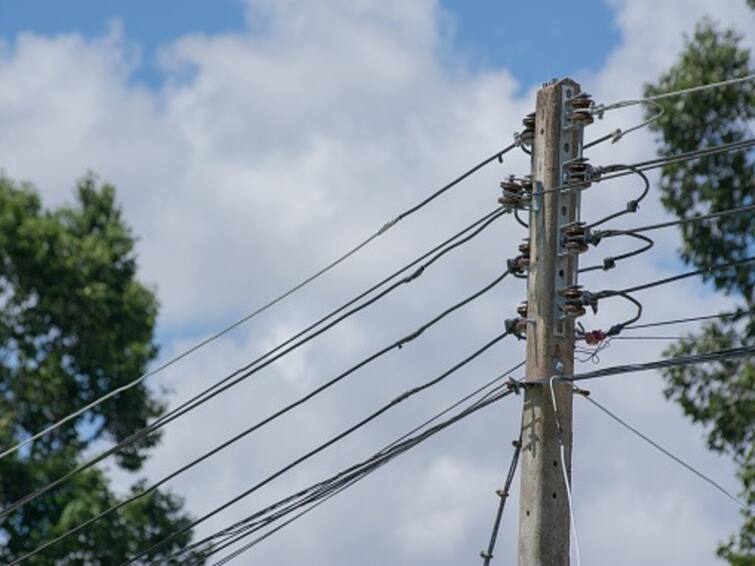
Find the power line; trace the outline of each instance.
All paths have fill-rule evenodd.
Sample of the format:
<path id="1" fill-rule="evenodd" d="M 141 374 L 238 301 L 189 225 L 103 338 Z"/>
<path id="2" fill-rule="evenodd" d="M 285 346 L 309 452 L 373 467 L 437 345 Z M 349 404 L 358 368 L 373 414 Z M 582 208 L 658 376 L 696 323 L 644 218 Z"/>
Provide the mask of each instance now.
<path id="1" fill-rule="evenodd" d="M 0 452 L 1 459 L 42 437 L 58 429 L 70 421 L 79 417 L 104 402 L 140 384 L 149 377 L 164 370 L 247 322 L 303 288 L 348 259 L 398 223 L 416 212 L 479 170 L 496 160 L 500 161 L 502 156 L 518 145 L 514 143 L 480 162 L 414 206 L 402 212 L 393 219 L 385 223 L 380 229 L 336 259 L 288 290 L 226 327 L 202 340 L 164 363 L 106 394 L 14 445 Z"/>
<path id="2" fill-rule="evenodd" d="M 742 259 L 719 264 L 695 270 L 690 271 L 636 286 L 623 289 L 620 291 L 607 290 L 594 294 L 599 299 L 619 295 L 631 293 L 652 288 L 703 274 L 711 273 L 726 268 L 734 267 L 755 261 L 755 255 Z"/>
<path id="3" fill-rule="evenodd" d="M 755 211 L 755 205 L 750 205 L 732 209 L 696 216 L 642 226 L 638 228 L 633 228 L 630 230 L 609 230 L 600 232 L 600 237 L 612 237 L 634 233 L 634 234 L 679 225 L 698 222 L 730 215 L 740 214 Z"/>
<path id="4" fill-rule="evenodd" d="M 169 481 L 287 413 L 309 401 L 319 394 L 345 379 L 353 373 L 385 354 L 410 342 L 417 338 L 426 330 L 450 314 L 481 296 L 494 287 L 507 276 L 509 271 L 505 271 L 490 283 L 472 295 L 450 307 L 416 330 L 375 353 L 291 403 L 258 422 L 154 483 L 149 487 L 120 502 L 44 544 L 21 558 L 19 562 L 31 557 L 51 546 L 76 533 L 113 512 L 151 493 Z M 285 472 L 349 434 L 357 430 L 404 400 L 434 385 L 465 365 L 508 335 L 505 331 L 469 357 L 429 383 L 406 392 L 344 433 L 301 458 L 254 487 L 236 500 L 240 499 L 257 490 Z"/>
<path id="5" fill-rule="evenodd" d="M 661 369 L 706 363 L 732 360 L 750 356 L 755 352 L 755 345 L 751 345 L 702 354 L 676 357 L 648 362 L 614 366 L 570 376 L 557 377 L 557 381 L 573 382 L 609 376 L 621 374 Z M 547 383 L 547 379 L 528 383 Z"/>
<path id="6" fill-rule="evenodd" d="M 692 87 L 645 97 L 638 99 L 630 99 L 609 104 L 596 106 L 595 111 L 602 112 L 625 107 L 644 103 L 650 101 L 655 101 L 662 100 L 673 97 L 685 95 L 711 89 L 719 88 L 753 80 L 755 80 L 755 74 L 750 74 L 745 76 L 707 84 L 699 85 Z"/>
<path id="7" fill-rule="evenodd" d="M 749 310 L 751 311 L 737 312 L 732 312 L 699 316 L 667 320 L 649 323 L 629 325 L 623 330 L 633 330 L 679 324 L 691 322 L 706 321 L 706 320 L 732 318 L 742 315 L 750 314 L 754 314 L 755 310 Z"/>
<path id="8" fill-rule="evenodd" d="M 206 557 L 234 544 L 278 519 L 322 497 L 319 502 L 282 524 L 226 557 L 231 559 L 255 545 L 308 512 L 318 505 L 371 474 L 398 455 L 439 431 L 488 404 L 515 391 L 518 387 L 517 382 L 512 380 L 489 391 L 458 415 L 437 425 L 416 437 L 411 437 L 461 405 L 507 377 L 510 373 L 524 366 L 523 361 L 478 388 L 390 443 L 365 462 L 348 468 L 327 480 L 317 483 L 262 510 L 192 545 L 197 548 L 231 532 L 235 537 L 218 546 L 213 546 L 202 555 Z M 264 515 L 305 496 L 308 498 L 280 511 L 270 519 L 258 520 Z M 254 519 L 259 519 L 253 524 L 248 523 Z M 217 564 L 226 563 L 224 559 Z"/>
<path id="9" fill-rule="evenodd" d="M 238 495 L 191 522 L 191 523 L 153 545 L 149 548 L 140 552 L 123 563 L 130 564 L 148 554 L 184 533 L 190 530 L 229 507 L 270 482 L 295 465 L 336 441 L 336 439 L 341 438 L 344 433 L 342 433 L 316 449 L 299 458 Z M 501 397 L 489 397 L 485 402 L 477 404 L 479 408 L 486 406 Z M 459 414 L 455 418 L 445 422 L 448 423 L 455 422 L 454 419 L 458 420 Z M 500 338 L 505 337 L 505 333 L 499 337 Z M 463 411 L 460 415 L 466 414 Z M 447 424 L 440 429 L 449 425 Z M 392 451 L 396 450 L 395 446 Z"/>
<path id="10" fill-rule="evenodd" d="M 580 395 L 598 408 L 604 413 L 627 429 L 676 462 L 711 485 L 740 506 L 746 511 L 750 510 L 746 504 L 728 491 L 718 483 L 663 447 L 653 440 L 622 419 L 598 402 L 593 399 L 587 394 Z"/>
<path id="11" fill-rule="evenodd" d="M 264 354 L 249 364 L 233 372 L 162 416 L 148 426 L 133 433 L 125 439 L 96 456 L 80 464 L 74 469 L 8 506 L 0 512 L 0 519 L 80 473 L 91 467 L 130 444 L 149 435 L 243 380 L 318 336 L 330 328 L 381 299 L 400 286 L 412 282 L 422 275 L 427 268 L 451 251 L 468 242 L 479 234 L 505 213 L 499 208 L 486 215 L 425 254 L 402 268 L 361 294 Z M 432 257 L 412 272 L 367 301 L 350 310 L 329 324 L 275 356 L 271 356 L 306 333 L 354 304 L 383 285 L 432 255 Z M 268 361 L 250 370 L 255 364 L 266 359 Z M 232 378 L 236 379 L 229 383 Z"/>

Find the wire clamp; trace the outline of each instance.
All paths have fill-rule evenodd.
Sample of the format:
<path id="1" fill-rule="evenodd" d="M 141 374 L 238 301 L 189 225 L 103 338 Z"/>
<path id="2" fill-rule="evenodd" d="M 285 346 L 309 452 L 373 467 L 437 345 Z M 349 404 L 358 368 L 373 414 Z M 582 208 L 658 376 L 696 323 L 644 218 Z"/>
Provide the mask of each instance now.
<path id="1" fill-rule="evenodd" d="M 493 555 L 484 550 L 480 551 L 480 556 L 485 560 L 489 560 L 493 558 Z"/>
<path id="2" fill-rule="evenodd" d="M 523 384 L 516 380 L 512 378 L 507 379 L 507 384 L 510 390 L 514 392 L 514 394 L 518 395 L 520 394 L 520 390 L 523 388 Z"/>

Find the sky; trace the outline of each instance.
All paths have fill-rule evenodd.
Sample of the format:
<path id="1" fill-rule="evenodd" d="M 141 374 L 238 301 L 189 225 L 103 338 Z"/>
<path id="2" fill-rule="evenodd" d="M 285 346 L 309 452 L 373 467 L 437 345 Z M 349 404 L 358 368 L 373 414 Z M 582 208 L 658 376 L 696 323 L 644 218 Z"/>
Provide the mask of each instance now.
<path id="1" fill-rule="evenodd" d="M 158 333 L 164 360 L 279 294 L 480 159 L 507 145 L 532 107 L 538 85 L 554 77 L 571 76 L 603 103 L 634 97 L 678 55 L 683 37 L 712 7 L 704 0 L 613 0 L 580 3 L 523 3 L 344 0 L 130 1 L 0 1 L 0 166 L 8 176 L 34 183 L 51 206 L 70 200 L 75 180 L 89 170 L 117 186 L 126 217 L 138 235 L 141 279 L 155 286 L 162 306 Z M 473 562 L 486 542 L 518 424 L 521 399 L 509 398 L 419 447 L 251 551 L 238 563 L 446 565 Z M 737 507 L 579 400 L 575 400 L 574 509 L 583 563 L 715 565 L 714 547 L 737 528 Z M 468 245 L 432 267 L 422 278 L 202 408 L 173 423 L 141 474 L 153 481 L 405 333 L 493 279 L 527 234 L 506 217 Z M 324 395 L 170 483 L 191 512 L 199 516 L 408 388 L 441 373 L 497 333 L 525 294 L 521 281 L 509 280 L 401 350 L 384 357 Z M 298 294 L 150 380 L 150 386 L 175 406 L 494 207 L 501 178 L 529 171 L 526 156 L 517 152 L 473 177 Z M 200 535 L 230 524 L 275 499 L 355 462 L 524 357 L 523 345 L 511 340 L 436 387 L 201 526 Z M 676 406 L 664 400 L 661 377 L 650 372 L 591 383 L 593 396 L 732 490 L 737 486 L 731 463 L 705 450 L 704 430 L 689 423 Z M 698 282 L 687 281 L 643 293 L 647 321 L 716 312 L 733 304 Z M 664 230 L 652 251 L 624 267 L 583 278 L 590 289 L 644 282 L 678 272 L 678 233 Z M 595 218 L 624 206 L 637 184 L 627 177 L 611 185 L 597 185 L 583 195 L 583 219 Z M 598 146 L 588 157 L 597 165 L 654 157 L 653 134 L 641 130 L 616 145 Z M 658 358 L 665 344 L 625 341 L 602 352 L 598 367 Z M 755 21 L 742 0 L 723 0 L 711 15 L 745 34 L 747 46 L 755 43 Z M 515 560 L 516 493 L 502 522 L 498 564 Z M 639 113 L 631 109 L 607 115 L 586 131 L 587 138 L 636 123 Z M 618 220 L 616 228 L 667 219 L 654 190 L 636 218 Z M 621 302 L 606 301 L 588 324 L 605 327 L 631 313 Z M 125 490 L 136 478 L 109 467 L 115 486 Z M 586 262 L 622 250 L 622 242 L 605 243 Z"/>

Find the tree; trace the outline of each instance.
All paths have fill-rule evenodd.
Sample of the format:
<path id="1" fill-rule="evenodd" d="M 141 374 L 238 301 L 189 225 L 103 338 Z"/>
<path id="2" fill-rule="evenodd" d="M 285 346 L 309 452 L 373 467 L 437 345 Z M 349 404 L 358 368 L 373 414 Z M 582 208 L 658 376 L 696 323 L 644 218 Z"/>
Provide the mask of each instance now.
<path id="1" fill-rule="evenodd" d="M 745 502 L 752 508 L 755 503 L 755 366 L 751 359 L 672 369 L 665 372 L 666 396 L 678 403 L 692 420 L 707 427 L 707 444 L 710 449 L 730 456 L 736 464 Z M 755 83 L 750 81 L 682 96 L 665 105 L 667 111 L 652 127 L 659 134 L 660 154 L 664 156 L 718 144 L 737 141 L 752 136 L 750 125 L 755 115 Z M 752 205 L 755 198 L 755 164 L 751 150 L 741 150 L 692 161 L 667 165 L 663 168 L 660 187 L 664 206 L 680 218 L 694 212 L 705 213 Z M 646 86 L 646 96 L 744 76 L 754 72 L 749 53 L 742 45 L 742 37 L 730 30 L 722 30 L 708 18 L 697 25 L 693 37 L 687 38 L 680 58 L 655 84 Z M 705 325 L 698 335 L 690 335 L 668 349 L 664 355 L 673 356 L 710 352 L 741 345 L 752 345 L 755 338 L 755 271 L 750 263 L 713 273 L 707 276 L 716 288 L 736 298 L 740 304 L 737 316 Z M 682 225 L 683 247 L 680 251 L 683 261 L 701 268 L 751 256 L 755 250 L 755 216 L 751 213 L 719 217 L 716 221 Z M 743 510 L 744 519 L 739 533 L 720 545 L 716 554 L 734 566 L 755 565 L 755 514 Z M 755 8 L 755 0 L 747 0 L 751 7 Z"/>
<path id="2" fill-rule="evenodd" d="M 115 189 L 88 176 L 77 184 L 75 204 L 52 211 L 45 210 L 35 189 L 0 176 L 0 446 L 7 448 L 143 373 L 157 352 L 153 335 L 158 306 L 154 293 L 138 281 L 134 237 L 115 200 Z M 84 451 L 96 440 L 120 441 L 164 412 L 164 407 L 142 384 L 123 393 L 0 461 L 0 501 L 4 507 L 73 469 L 80 462 Z M 182 501 L 171 494 L 158 492 L 130 505 L 28 561 L 32 564 L 115 564 L 191 522 L 181 510 Z M 80 474 L 53 491 L 29 503 L 0 523 L 1 559 L 8 560 L 19 557 L 118 502 L 103 471 L 94 468 Z M 152 435 L 116 454 L 115 464 L 126 470 L 138 471 L 160 436 Z M 149 558 L 161 558 L 187 545 L 192 535 L 187 533 Z"/>

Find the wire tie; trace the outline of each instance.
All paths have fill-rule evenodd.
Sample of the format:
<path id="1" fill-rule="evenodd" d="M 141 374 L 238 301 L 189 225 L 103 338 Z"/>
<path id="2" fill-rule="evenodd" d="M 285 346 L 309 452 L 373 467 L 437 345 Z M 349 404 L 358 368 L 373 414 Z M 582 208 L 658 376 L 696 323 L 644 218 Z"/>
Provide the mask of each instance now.
<path id="1" fill-rule="evenodd" d="M 521 383 L 516 380 L 512 378 L 509 378 L 507 382 L 509 389 L 513 391 L 516 395 L 519 395 L 520 391 L 520 390 L 523 386 Z"/>
<path id="2" fill-rule="evenodd" d="M 613 132 L 612 133 L 612 143 L 616 143 L 621 140 L 624 134 L 622 130 L 618 128 Z"/>

